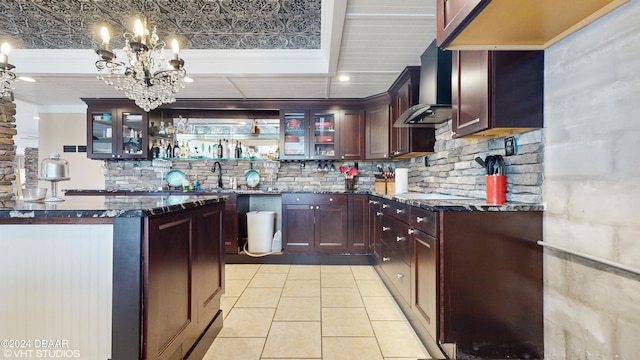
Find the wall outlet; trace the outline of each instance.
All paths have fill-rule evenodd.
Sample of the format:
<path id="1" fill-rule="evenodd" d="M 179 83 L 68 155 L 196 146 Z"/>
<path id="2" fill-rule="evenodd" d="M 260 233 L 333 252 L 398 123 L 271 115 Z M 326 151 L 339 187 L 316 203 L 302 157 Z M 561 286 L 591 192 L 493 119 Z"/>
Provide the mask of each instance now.
<path id="1" fill-rule="evenodd" d="M 511 137 L 507 137 L 504 139 L 505 145 L 505 156 L 509 156 L 517 154 L 517 141 L 512 135 Z"/>

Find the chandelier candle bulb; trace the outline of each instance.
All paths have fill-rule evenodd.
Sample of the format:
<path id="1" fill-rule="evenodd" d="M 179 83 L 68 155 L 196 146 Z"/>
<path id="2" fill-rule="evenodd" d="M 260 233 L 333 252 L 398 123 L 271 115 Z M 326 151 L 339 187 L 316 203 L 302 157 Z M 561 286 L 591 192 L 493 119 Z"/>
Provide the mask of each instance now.
<path id="1" fill-rule="evenodd" d="M 6 42 L 2 44 L 0 48 L 1 53 L 0 56 L 0 63 L 6 64 L 7 62 L 8 64 L 8 56 L 10 52 L 11 48 L 9 44 Z"/>
<path id="2" fill-rule="evenodd" d="M 174 60 L 178 60 L 179 58 L 179 47 L 178 43 L 176 39 L 173 39 L 172 41 L 172 45 L 174 56 Z"/>
<path id="3" fill-rule="evenodd" d="M 143 43 L 144 43 L 144 29 L 142 23 L 140 19 L 136 19 L 134 25 L 134 41 L 139 41 Z"/>
<path id="4" fill-rule="evenodd" d="M 104 50 L 109 50 L 109 46 L 110 36 L 109 32 L 107 28 L 103 26 L 100 32 L 102 40 L 102 45 Z"/>

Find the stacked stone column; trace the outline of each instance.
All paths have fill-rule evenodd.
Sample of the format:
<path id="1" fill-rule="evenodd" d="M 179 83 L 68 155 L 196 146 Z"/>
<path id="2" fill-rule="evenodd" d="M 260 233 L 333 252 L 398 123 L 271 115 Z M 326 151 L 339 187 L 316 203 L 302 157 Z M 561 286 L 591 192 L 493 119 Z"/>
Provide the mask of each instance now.
<path id="1" fill-rule="evenodd" d="M 0 207 L 10 206 L 15 200 L 14 183 L 16 179 L 15 170 L 15 162 L 16 148 L 13 138 L 17 133 L 15 121 L 16 108 L 14 103 L 0 98 Z"/>

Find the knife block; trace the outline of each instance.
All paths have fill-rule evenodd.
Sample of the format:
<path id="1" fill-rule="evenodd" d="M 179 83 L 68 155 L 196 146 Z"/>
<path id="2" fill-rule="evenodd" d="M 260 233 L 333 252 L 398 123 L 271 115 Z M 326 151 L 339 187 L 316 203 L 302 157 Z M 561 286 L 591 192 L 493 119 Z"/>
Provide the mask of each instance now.
<path id="1" fill-rule="evenodd" d="M 375 189 L 374 191 L 375 193 L 385 195 L 386 193 L 386 181 L 383 179 L 376 179 L 375 182 Z"/>

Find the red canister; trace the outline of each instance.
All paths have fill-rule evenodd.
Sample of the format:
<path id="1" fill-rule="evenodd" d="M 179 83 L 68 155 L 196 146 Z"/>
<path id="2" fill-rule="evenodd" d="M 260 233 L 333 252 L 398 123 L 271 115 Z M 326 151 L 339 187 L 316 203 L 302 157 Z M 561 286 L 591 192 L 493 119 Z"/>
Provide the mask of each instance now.
<path id="1" fill-rule="evenodd" d="M 487 175 L 486 178 L 486 196 L 487 204 L 497 205 L 498 204 L 504 204 L 506 201 L 506 176 L 502 175 Z"/>

